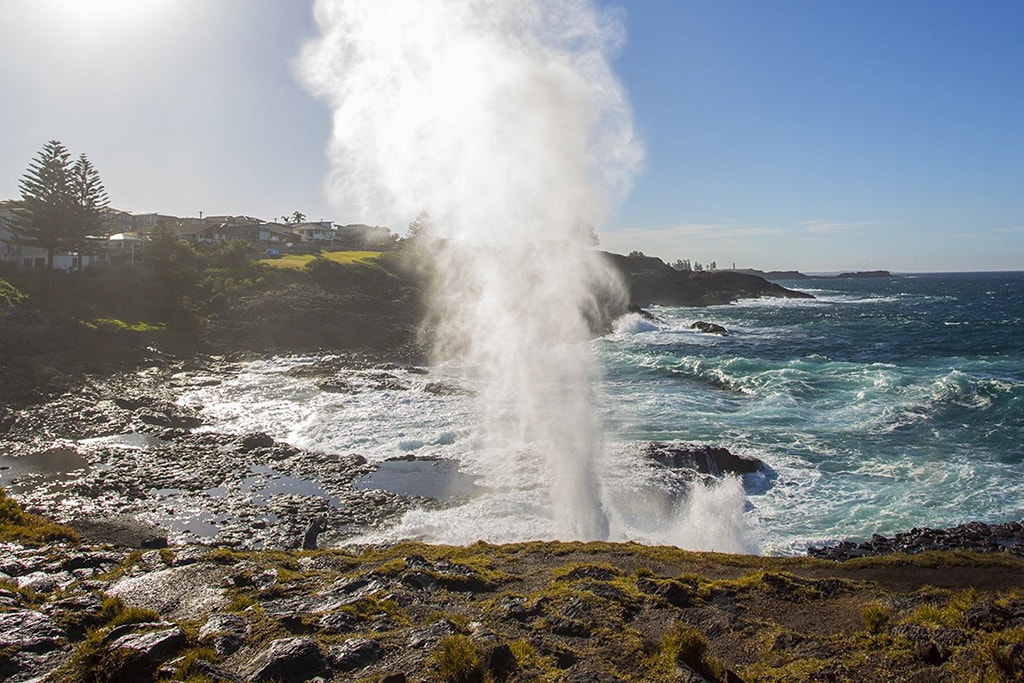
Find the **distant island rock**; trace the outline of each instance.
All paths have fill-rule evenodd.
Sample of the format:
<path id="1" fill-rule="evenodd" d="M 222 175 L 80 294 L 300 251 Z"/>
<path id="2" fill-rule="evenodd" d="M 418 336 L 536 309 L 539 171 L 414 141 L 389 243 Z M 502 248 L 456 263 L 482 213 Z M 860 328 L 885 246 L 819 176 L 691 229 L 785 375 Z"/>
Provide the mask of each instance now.
<path id="1" fill-rule="evenodd" d="M 867 271 L 845 272 L 835 276 L 837 278 L 886 278 L 892 276 L 890 272 L 886 270 L 874 270 L 872 271 Z"/>
<path id="2" fill-rule="evenodd" d="M 783 271 L 764 271 L 756 269 L 739 269 L 731 272 L 741 273 L 758 276 L 770 281 L 784 281 L 814 279 L 884 278 L 892 276 L 891 272 L 886 270 L 859 271 L 845 272 L 833 275 L 810 275 L 791 270 Z"/>

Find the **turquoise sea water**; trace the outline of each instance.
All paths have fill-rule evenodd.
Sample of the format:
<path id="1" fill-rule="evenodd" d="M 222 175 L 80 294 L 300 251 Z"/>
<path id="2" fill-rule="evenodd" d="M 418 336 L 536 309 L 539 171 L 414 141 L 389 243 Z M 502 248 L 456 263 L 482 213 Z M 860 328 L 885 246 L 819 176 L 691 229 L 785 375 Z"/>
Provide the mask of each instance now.
<path id="1" fill-rule="evenodd" d="M 600 370 L 593 394 L 605 428 L 605 452 L 595 455 L 594 467 L 610 524 L 609 538 L 700 549 L 791 554 L 813 545 L 924 526 L 945 527 L 972 520 L 999 522 L 1024 519 L 1024 273 L 901 276 L 881 279 L 807 279 L 784 284 L 814 294 L 814 300 L 763 299 L 709 308 L 654 308 L 654 322 L 627 315 L 614 333 L 590 343 Z M 319 376 L 304 371 L 320 362 L 316 357 L 279 357 L 240 364 L 238 372 L 181 397 L 202 410 L 214 430 L 264 431 L 298 446 L 326 453 L 359 453 L 374 463 L 411 455 L 453 462 L 468 485 L 441 497 L 446 504 L 412 509 L 395 525 L 360 543 L 410 538 L 449 543 L 561 538 L 554 511 L 555 498 L 572 494 L 552 488 L 553 476 L 542 450 L 489 443 L 481 431 L 480 406 L 484 392 L 473 372 L 458 367 L 353 369 L 344 372 L 349 392 L 324 391 Z M 639 456 L 637 445 L 652 441 L 684 441 L 717 445 L 764 460 L 769 474 L 691 488 Z M 690 330 L 696 319 L 719 323 L 731 332 L 726 337 Z M 453 391 L 431 391 L 437 381 Z"/>
<path id="2" fill-rule="evenodd" d="M 970 520 L 998 522 L 1024 518 L 1024 273 L 1004 273 L 916 275 L 874 279 L 816 279 L 781 283 L 814 294 L 815 300 L 759 300 L 705 309 L 655 308 L 656 322 L 635 317 L 621 321 L 618 332 L 595 343 L 606 374 L 605 419 L 612 442 L 678 439 L 720 445 L 760 457 L 775 471 L 768 481 L 747 487 L 747 517 L 762 551 L 794 553 L 811 544 L 923 526 L 946 526 Z M 718 323 L 730 330 L 729 336 L 706 335 L 688 328 L 697 319 Z"/>

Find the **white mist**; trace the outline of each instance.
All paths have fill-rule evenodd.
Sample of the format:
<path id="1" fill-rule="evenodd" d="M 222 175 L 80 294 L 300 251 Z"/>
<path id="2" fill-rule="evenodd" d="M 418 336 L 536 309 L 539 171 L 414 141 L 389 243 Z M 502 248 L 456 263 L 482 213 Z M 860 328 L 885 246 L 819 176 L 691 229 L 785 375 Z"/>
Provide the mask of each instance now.
<path id="1" fill-rule="evenodd" d="M 420 241 L 435 270 L 432 305 L 436 363 L 468 368 L 480 381 L 480 446 L 489 456 L 485 482 L 494 495 L 466 506 L 461 524 L 444 524 L 429 512 L 410 513 L 403 525 L 434 541 L 511 540 L 533 537 L 589 540 L 628 535 L 618 515 L 608 509 L 599 471 L 605 443 L 593 396 L 600 376 L 591 354 L 586 316 L 596 290 L 614 288 L 613 278 L 574 225 L 599 223 L 624 195 L 643 155 L 633 133 L 629 102 L 608 63 L 624 34 L 615 14 L 598 10 L 591 0 L 317 0 L 314 11 L 322 35 L 306 47 L 298 67 L 306 85 L 333 108 L 329 194 L 346 219 L 402 226 L 425 210 L 432 218 L 431 236 Z M 484 528 L 497 509 L 506 511 L 500 528 Z"/>

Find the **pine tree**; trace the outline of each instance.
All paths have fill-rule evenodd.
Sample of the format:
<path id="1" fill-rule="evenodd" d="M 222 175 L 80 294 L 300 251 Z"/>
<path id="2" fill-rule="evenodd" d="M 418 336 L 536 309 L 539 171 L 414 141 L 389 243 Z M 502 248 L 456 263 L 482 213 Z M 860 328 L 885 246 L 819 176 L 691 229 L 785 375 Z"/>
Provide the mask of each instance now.
<path id="1" fill-rule="evenodd" d="M 430 213 L 424 210 L 419 213 L 414 221 L 410 222 L 408 226 L 407 239 L 412 240 L 428 240 L 434 237 L 434 226 Z"/>
<path id="2" fill-rule="evenodd" d="M 22 198 L 17 207 L 16 234 L 20 243 L 43 248 L 47 250 L 47 270 L 52 272 L 55 253 L 66 244 L 69 225 L 74 219 L 74 206 L 69 179 L 71 172 L 69 150 L 60 142 L 52 139 L 42 149 L 19 182 L 19 188 Z"/>
<path id="3" fill-rule="evenodd" d="M 70 189 L 74 210 L 74 219 L 69 225 L 69 230 L 67 235 L 68 245 L 75 249 L 79 255 L 78 267 L 80 272 L 82 267 L 87 245 L 87 238 L 99 234 L 103 227 L 104 211 L 110 202 L 98 172 L 85 155 L 81 154 L 72 167 L 70 178 Z"/>

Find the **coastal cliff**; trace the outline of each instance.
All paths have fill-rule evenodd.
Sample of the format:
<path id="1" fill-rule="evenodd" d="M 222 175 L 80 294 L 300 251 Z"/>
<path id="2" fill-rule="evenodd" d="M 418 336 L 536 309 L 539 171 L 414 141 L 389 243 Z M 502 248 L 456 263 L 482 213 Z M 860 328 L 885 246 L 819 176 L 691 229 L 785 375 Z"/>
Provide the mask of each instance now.
<path id="1" fill-rule="evenodd" d="M 653 305 L 676 306 L 707 306 L 733 303 L 739 299 L 769 297 L 810 299 L 813 295 L 785 288 L 753 274 L 734 271 L 680 271 L 673 268 L 659 258 L 639 255 L 629 256 L 603 252 L 602 256 L 621 276 L 628 288 L 630 304 L 643 307 Z"/>

